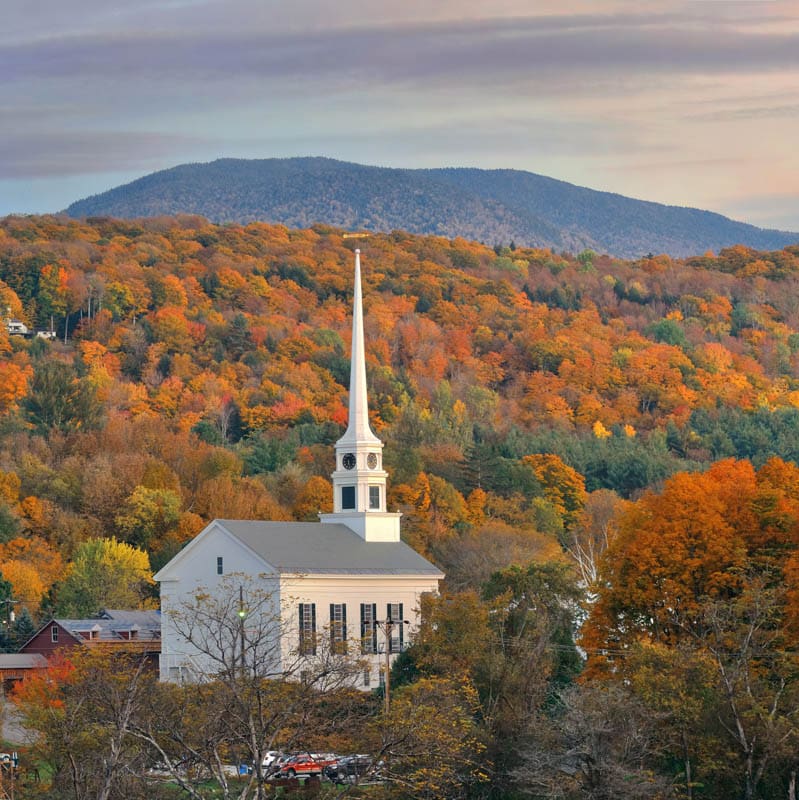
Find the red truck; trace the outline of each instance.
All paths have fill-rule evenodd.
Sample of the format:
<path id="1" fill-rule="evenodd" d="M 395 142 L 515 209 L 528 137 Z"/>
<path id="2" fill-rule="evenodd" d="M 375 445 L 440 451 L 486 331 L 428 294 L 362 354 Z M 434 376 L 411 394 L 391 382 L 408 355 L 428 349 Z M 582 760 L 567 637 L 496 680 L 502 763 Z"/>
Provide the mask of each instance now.
<path id="1" fill-rule="evenodd" d="M 292 778 L 303 775 L 321 775 L 324 768 L 336 763 L 337 757 L 331 754 L 312 754 L 307 753 L 291 756 L 283 762 L 277 775 L 279 777 L 285 777 Z"/>

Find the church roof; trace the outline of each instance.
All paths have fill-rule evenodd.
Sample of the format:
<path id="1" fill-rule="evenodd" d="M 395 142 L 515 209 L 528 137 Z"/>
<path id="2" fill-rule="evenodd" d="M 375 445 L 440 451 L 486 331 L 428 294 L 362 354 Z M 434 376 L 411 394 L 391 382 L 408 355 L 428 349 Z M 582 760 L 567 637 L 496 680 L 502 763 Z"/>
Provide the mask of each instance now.
<path id="1" fill-rule="evenodd" d="M 215 523 L 255 552 L 280 573 L 298 574 L 367 574 L 429 576 L 433 578 L 443 578 L 443 573 L 403 542 L 367 542 L 345 525 L 326 523 L 274 522 L 216 519 Z"/>

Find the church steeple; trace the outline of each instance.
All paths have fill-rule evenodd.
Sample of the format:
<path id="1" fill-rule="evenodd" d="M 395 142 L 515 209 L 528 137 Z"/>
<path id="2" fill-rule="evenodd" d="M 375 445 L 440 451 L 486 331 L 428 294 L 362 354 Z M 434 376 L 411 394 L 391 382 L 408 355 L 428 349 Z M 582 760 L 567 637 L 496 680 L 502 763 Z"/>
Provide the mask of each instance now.
<path id="1" fill-rule="evenodd" d="M 355 258 L 351 367 L 348 428 L 336 444 L 336 469 L 332 475 L 334 498 L 334 510 L 332 514 L 320 514 L 322 523 L 344 523 L 367 541 L 382 542 L 400 540 L 399 513 L 386 513 L 386 473 L 382 467 L 382 454 L 383 444 L 372 431 L 369 424 L 364 341 L 360 259 L 360 250 L 355 249 Z"/>

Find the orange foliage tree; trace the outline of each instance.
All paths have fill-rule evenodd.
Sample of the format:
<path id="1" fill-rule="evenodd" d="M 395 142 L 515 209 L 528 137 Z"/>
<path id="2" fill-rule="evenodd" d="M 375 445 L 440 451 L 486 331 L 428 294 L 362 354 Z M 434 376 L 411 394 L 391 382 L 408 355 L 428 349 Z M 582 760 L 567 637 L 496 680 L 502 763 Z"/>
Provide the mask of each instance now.
<path id="1" fill-rule="evenodd" d="M 628 506 L 619 519 L 617 535 L 608 548 L 601 566 L 598 599 L 583 630 L 583 643 L 590 652 L 588 672 L 605 669 L 619 653 L 641 637 L 670 645 L 695 635 L 703 625 L 708 603 L 734 601 L 754 582 L 779 585 L 787 583 L 790 598 L 799 559 L 799 467 L 773 458 L 757 472 L 748 461 L 719 461 L 704 473 L 680 473 L 667 480 L 661 493 L 650 493 Z M 797 616 L 790 601 L 781 612 L 789 623 Z"/>

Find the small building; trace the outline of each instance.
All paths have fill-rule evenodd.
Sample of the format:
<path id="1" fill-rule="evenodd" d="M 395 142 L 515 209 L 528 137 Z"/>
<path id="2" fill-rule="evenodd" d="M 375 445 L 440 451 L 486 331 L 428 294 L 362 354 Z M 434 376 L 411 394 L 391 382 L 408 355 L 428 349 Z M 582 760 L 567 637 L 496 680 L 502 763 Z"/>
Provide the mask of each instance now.
<path id="1" fill-rule="evenodd" d="M 153 669 L 157 669 L 161 648 L 161 616 L 158 610 L 103 610 L 97 617 L 85 619 L 54 618 L 46 623 L 20 648 L 19 653 L 26 655 L 39 655 L 47 659 L 56 653 L 80 646 L 95 646 L 106 647 L 125 654 L 142 654 L 150 663 Z"/>
<path id="2" fill-rule="evenodd" d="M 0 657 L 0 682 L 3 694 L 12 688 L 14 684 L 32 673 L 47 668 L 47 660 L 43 655 L 35 653 L 2 653 Z"/>
<path id="3" fill-rule="evenodd" d="M 28 328 L 26 324 L 18 320 L 8 320 L 6 324 L 7 326 L 7 331 L 9 335 L 15 335 L 28 337 L 32 335 L 32 331 Z"/>
<path id="4" fill-rule="evenodd" d="M 317 657 L 316 646 L 320 640 L 335 653 L 356 654 L 359 664 L 357 683 L 362 690 L 379 686 L 385 665 L 404 649 L 418 627 L 421 595 L 436 592 L 443 573 L 400 539 L 400 512 L 387 511 L 387 473 L 383 467 L 383 444 L 369 427 L 359 253 L 356 249 L 352 345 L 348 428 L 335 445 L 335 470 L 332 475 L 334 512 L 321 515 L 318 523 L 215 519 L 153 577 L 161 584 L 162 631 L 161 680 L 199 680 L 214 673 L 221 647 L 247 649 L 248 626 L 257 627 L 258 620 L 242 620 L 239 644 L 235 626 L 228 625 L 227 640 L 210 626 L 200 647 L 187 636 L 198 596 L 220 599 L 221 594 L 231 595 L 231 580 L 239 585 L 241 618 L 248 614 L 244 585 L 253 586 L 269 602 L 259 608 L 260 619 L 270 615 L 276 622 L 268 636 L 270 652 L 274 653 L 274 673 L 303 673 L 301 658 Z M 228 610 L 233 613 L 236 598 L 227 596 Z"/>

